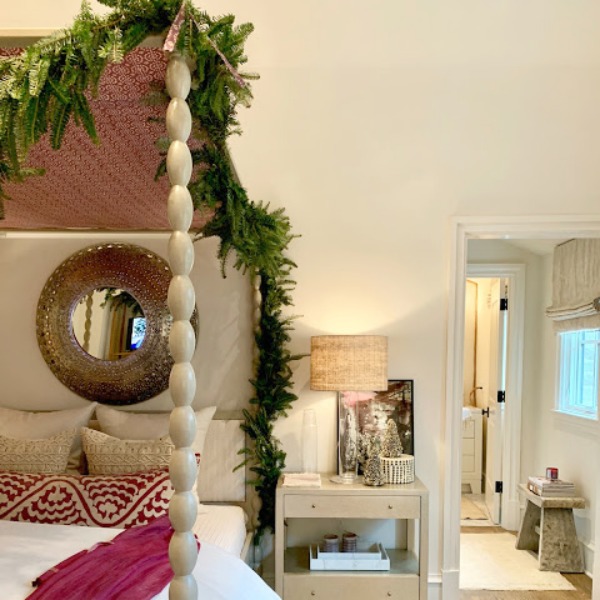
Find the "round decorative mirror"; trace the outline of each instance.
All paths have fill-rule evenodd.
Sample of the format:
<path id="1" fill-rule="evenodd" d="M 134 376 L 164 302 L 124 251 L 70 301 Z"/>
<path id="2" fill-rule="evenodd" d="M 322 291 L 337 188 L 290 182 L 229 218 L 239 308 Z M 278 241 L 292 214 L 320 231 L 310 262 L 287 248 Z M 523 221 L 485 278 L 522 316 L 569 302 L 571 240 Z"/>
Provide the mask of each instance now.
<path id="1" fill-rule="evenodd" d="M 172 320 L 167 305 L 167 293 L 172 274 L 166 261 L 151 251 L 136 245 L 117 243 L 103 243 L 84 248 L 67 259 L 53 273 L 44 286 L 38 303 L 36 327 L 39 347 L 48 366 L 62 383 L 80 396 L 102 403 L 116 405 L 134 404 L 150 398 L 167 389 L 172 363 L 168 346 L 168 337 Z M 196 310 L 191 320 L 195 330 L 197 325 Z"/>

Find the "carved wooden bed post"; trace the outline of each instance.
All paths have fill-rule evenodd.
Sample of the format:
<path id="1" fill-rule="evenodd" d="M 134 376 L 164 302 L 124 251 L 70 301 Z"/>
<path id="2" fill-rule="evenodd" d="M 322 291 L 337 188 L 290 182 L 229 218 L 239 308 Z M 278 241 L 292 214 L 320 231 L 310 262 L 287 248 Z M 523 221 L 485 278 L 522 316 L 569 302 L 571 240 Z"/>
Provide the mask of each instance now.
<path id="1" fill-rule="evenodd" d="M 191 362 L 195 347 L 195 332 L 190 322 L 195 305 L 195 291 L 189 275 L 194 261 L 194 248 L 188 232 L 193 217 L 193 203 L 187 187 L 192 173 L 192 158 L 187 144 L 192 122 L 190 110 L 186 101 L 191 85 L 190 69 L 182 56 L 174 53 L 170 56 L 166 77 L 167 92 L 171 98 L 167 111 L 167 132 L 171 141 L 167 157 L 167 170 L 171 187 L 168 200 L 168 216 L 173 231 L 169 241 L 168 255 L 173 277 L 169 286 L 168 303 L 173 319 L 169 343 L 174 363 L 170 377 L 170 392 L 174 406 L 170 420 L 170 435 L 175 447 L 170 466 L 171 479 L 175 492 L 170 503 L 169 513 L 174 532 L 169 549 L 170 562 L 174 573 L 169 596 L 171 600 L 195 600 L 198 594 L 197 585 L 192 573 L 197 559 L 197 543 L 192 530 L 197 514 L 197 500 L 192 491 L 197 475 L 197 464 L 192 446 L 196 431 L 195 413 L 191 405 L 194 399 L 196 387 L 195 374 Z"/>

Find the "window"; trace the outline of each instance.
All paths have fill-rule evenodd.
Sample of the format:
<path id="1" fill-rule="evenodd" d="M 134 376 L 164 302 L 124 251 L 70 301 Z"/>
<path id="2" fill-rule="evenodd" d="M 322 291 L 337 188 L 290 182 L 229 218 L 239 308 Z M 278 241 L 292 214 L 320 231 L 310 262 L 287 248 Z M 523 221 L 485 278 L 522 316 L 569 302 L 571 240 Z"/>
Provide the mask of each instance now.
<path id="1" fill-rule="evenodd" d="M 600 329 L 564 332 L 559 334 L 559 389 L 557 409 L 561 412 L 580 417 L 598 420 L 599 371 L 600 367 L 599 357 L 600 339 Z"/>

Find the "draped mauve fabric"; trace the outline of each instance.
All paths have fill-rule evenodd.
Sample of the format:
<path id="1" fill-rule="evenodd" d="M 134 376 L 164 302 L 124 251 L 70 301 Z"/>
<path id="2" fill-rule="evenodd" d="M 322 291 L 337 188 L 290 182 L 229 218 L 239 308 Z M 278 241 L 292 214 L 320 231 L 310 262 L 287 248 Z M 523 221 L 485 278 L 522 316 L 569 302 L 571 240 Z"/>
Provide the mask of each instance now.
<path id="1" fill-rule="evenodd" d="M 102 542 L 87 550 L 82 551 L 70 557 L 44 573 L 33 584 L 38 588 L 28 596 L 28 600 L 73 600 L 77 599 L 110 600 L 149 600 L 161 592 L 172 579 L 173 574 L 168 557 L 168 545 L 173 532 L 168 516 L 157 518 L 147 525 L 131 528 L 118 535 L 111 542 Z"/>

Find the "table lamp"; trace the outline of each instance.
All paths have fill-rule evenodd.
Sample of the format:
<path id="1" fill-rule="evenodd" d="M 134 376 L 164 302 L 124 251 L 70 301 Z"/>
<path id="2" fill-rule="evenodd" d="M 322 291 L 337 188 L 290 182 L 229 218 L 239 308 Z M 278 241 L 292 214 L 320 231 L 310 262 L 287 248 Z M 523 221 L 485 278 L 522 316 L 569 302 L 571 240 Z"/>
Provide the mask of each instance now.
<path id="1" fill-rule="evenodd" d="M 337 483 L 354 483 L 357 477 L 358 455 L 358 414 L 356 402 L 344 402 L 343 395 L 339 392 L 382 391 L 387 390 L 387 337 L 370 335 L 325 335 L 311 337 L 311 365 L 310 386 L 312 390 L 327 391 L 336 391 L 338 396 L 338 475 L 331 480 Z"/>

